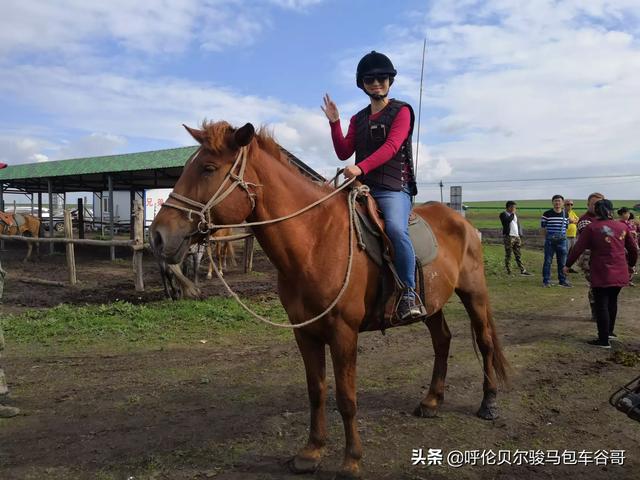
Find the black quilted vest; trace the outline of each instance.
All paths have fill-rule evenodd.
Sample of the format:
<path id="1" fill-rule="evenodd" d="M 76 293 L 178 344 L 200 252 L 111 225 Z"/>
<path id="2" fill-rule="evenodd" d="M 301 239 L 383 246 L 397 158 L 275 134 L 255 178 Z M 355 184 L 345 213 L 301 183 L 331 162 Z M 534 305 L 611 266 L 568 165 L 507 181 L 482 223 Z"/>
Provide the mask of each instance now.
<path id="1" fill-rule="evenodd" d="M 383 145 L 393 122 L 400 109 L 404 106 L 408 107 L 411 115 L 410 127 L 408 136 L 395 156 L 387 162 L 359 178 L 365 185 L 381 187 L 389 190 L 400 191 L 406 186 L 411 195 L 417 195 L 417 188 L 413 168 L 412 145 L 412 135 L 415 117 L 412 107 L 407 103 L 392 98 L 384 109 L 380 117 L 376 120 L 370 120 L 371 110 L 371 105 L 356 113 L 356 165 L 375 152 L 379 147 Z M 407 166 L 404 180 L 402 174 L 404 165 Z"/>

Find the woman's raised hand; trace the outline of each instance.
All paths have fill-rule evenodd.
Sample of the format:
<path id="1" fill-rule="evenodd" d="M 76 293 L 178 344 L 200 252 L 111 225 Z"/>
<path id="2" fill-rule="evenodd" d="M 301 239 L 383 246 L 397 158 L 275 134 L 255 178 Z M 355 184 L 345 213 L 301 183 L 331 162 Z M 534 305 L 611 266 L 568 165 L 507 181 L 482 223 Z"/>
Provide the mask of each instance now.
<path id="1" fill-rule="evenodd" d="M 339 120 L 339 113 L 338 109 L 336 105 L 333 101 L 328 94 L 325 94 L 323 98 L 324 104 L 321 108 L 330 122 L 335 122 Z"/>

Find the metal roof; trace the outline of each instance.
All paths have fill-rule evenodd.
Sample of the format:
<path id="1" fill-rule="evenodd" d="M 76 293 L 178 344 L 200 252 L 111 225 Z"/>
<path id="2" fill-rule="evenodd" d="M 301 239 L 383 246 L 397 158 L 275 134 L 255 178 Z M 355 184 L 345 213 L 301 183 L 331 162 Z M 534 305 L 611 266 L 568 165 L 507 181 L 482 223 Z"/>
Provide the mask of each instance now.
<path id="1" fill-rule="evenodd" d="M 188 158 L 197 150 L 197 146 L 178 148 L 108 156 L 94 157 L 42 162 L 10 166 L 0 171 L 0 183 L 5 190 L 14 189 L 32 193 L 48 191 L 48 180 L 52 181 L 52 189 L 54 193 L 91 191 L 95 192 L 108 190 L 108 176 L 112 176 L 113 190 L 141 190 L 153 188 L 172 188 L 182 172 L 183 167 Z M 295 156 L 281 147 L 282 151 L 288 156 L 290 161 L 304 173 L 315 180 L 324 181 L 324 177 L 316 172 Z"/>

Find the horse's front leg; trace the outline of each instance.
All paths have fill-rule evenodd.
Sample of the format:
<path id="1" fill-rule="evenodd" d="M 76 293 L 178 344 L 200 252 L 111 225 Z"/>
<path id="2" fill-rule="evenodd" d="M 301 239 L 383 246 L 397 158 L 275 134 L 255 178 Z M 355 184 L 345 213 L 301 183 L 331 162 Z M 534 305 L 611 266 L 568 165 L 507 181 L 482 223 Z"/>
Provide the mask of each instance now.
<path id="1" fill-rule="evenodd" d="M 310 429 L 308 442 L 289 463 L 290 469 L 296 473 L 308 473 L 316 471 L 320 463 L 327 437 L 325 409 L 327 391 L 326 378 L 325 343 L 310 335 L 295 329 L 295 337 L 305 365 L 310 407 Z"/>
<path id="2" fill-rule="evenodd" d="M 356 401 L 356 365 L 358 332 L 351 330 L 348 326 L 339 324 L 336 328 L 336 333 L 330 345 L 336 383 L 336 396 L 337 404 L 343 420 L 345 435 L 345 443 L 344 460 L 335 479 L 353 479 L 361 477 L 360 464 L 362 453 L 361 440 L 357 429 L 356 416 L 357 406 Z"/>
<path id="3" fill-rule="evenodd" d="M 31 242 L 27 242 L 28 251 L 26 256 L 23 261 L 23 262 L 27 262 L 30 259 L 32 251 L 32 244 Z"/>

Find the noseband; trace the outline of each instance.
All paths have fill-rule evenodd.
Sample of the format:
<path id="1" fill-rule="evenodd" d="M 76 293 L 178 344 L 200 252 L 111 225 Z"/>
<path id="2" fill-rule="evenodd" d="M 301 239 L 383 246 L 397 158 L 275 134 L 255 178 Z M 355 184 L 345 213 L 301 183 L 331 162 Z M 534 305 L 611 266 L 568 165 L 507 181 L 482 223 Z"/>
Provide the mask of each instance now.
<path id="1" fill-rule="evenodd" d="M 211 209 L 220 203 L 238 186 L 246 192 L 251 203 L 251 210 L 255 209 L 255 198 L 256 194 L 250 190 L 250 187 L 257 187 L 259 185 L 244 181 L 244 176 L 247 160 L 247 152 L 248 148 L 246 146 L 241 148 L 233 164 L 227 173 L 218 189 L 212 196 L 206 204 L 201 203 L 171 191 L 169 198 L 163 205 L 187 212 L 189 221 L 193 221 L 192 216 L 201 217 L 196 230 L 190 236 L 197 234 L 207 234 L 216 229 L 216 225 L 211 220 Z M 201 145 L 196 152 L 190 157 L 186 164 L 189 165 L 204 150 Z M 173 203 L 172 199 L 176 200 L 192 207 L 200 209 L 198 210 Z M 224 189 L 228 182 L 228 187 Z"/>

